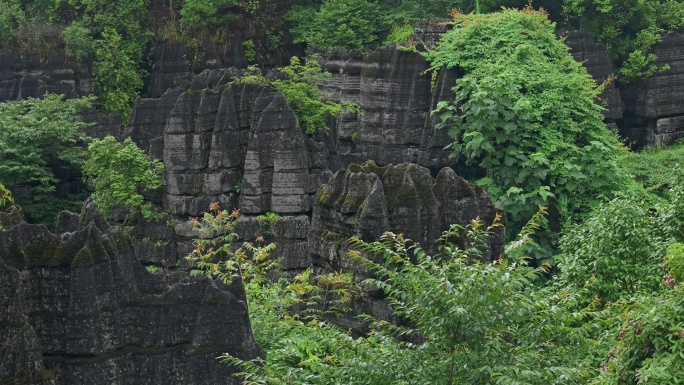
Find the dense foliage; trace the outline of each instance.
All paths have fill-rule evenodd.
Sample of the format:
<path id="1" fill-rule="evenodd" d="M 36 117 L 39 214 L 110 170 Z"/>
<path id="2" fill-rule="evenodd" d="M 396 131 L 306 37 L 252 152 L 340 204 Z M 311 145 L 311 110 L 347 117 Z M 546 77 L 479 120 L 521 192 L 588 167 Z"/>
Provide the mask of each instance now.
<path id="1" fill-rule="evenodd" d="M 623 181 L 617 163 L 620 148 L 616 136 L 605 127 L 601 107 L 595 103 L 600 91 L 584 68 L 568 54 L 568 48 L 554 35 L 554 27 L 543 13 L 528 8 L 522 11 L 509 10 L 483 15 L 456 15 L 453 29 L 444 35 L 436 49 L 427 55 L 434 71 L 444 67 L 460 69 L 466 75 L 455 83 L 455 100 L 439 102 L 436 112 L 442 121 L 437 127 L 447 129 L 454 142 L 450 148 L 468 164 L 480 165 L 486 172 L 486 178 L 480 181 L 496 201 L 506 209 L 514 223 L 524 223 L 540 205 L 548 205 L 560 216 L 554 221 L 562 223 L 573 215 L 586 210 L 599 195 L 609 193 Z"/>
<path id="2" fill-rule="evenodd" d="M 115 207 L 123 205 L 131 210 L 128 215 L 140 214 L 146 219 L 151 219 L 153 215 L 151 204 L 145 202 L 144 198 L 140 191 L 150 191 L 163 186 L 163 164 L 157 160 L 150 161 L 144 152 L 129 138 L 120 144 L 114 137 L 108 136 L 101 140 L 96 139 L 88 146 L 88 156 L 83 166 L 83 172 L 87 180 L 93 184 L 95 192 L 91 196 L 105 216 L 111 216 Z"/>
<path id="3" fill-rule="evenodd" d="M 233 0 L 185 0 L 180 12 L 183 25 L 190 27 L 216 28 L 224 26 L 236 19 L 236 15 L 230 12 L 229 9 L 237 5 L 237 1 Z"/>
<path id="4" fill-rule="evenodd" d="M 622 310 L 615 344 L 608 353 L 599 376 L 592 380 L 590 384 L 597 385 L 620 384 L 678 384 L 684 381 L 684 327 L 684 284 L 682 280 L 684 272 L 684 246 L 680 243 L 676 243 L 669 248 L 663 265 L 668 271 L 663 277 L 664 288 L 655 294 L 645 296 L 624 305 L 618 303 L 615 310 Z"/>
<path id="5" fill-rule="evenodd" d="M 439 254 L 431 255 L 401 235 L 387 233 L 377 242 L 367 243 L 353 238 L 355 249 L 349 255 L 377 277 L 366 282 L 383 291 L 406 326 L 398 326 L 366 317 L 372 330 L 366 335 L 356 338 L 328 320 L 358 294 L 349 275 L 331 274 L 313 279 L 308 270 L 292 279 L 271 280 L 269 270 L 276 266 L 272 256 L 273 244 L 265 247 L 246 245 L 236 250 L 231 243 L 238 238 L 232 231 L 239 216 L 237 210 L 230 214 L 214 204 L 201 220 L 192 221 L 202 238 L 196 240 L 196 249 L 189 258 L 199 268 L 192 273 L 214 276 L 225 281 L 241 278 L 245 284 L 255 338 L 267 352 L 266 360 L 245 361 L 226 355 L 225 361 L 240 368 L 245 384 L 412 384 L 419 383 L 442 384 L 522 383 L 535 384 L 582 384 L 598 373 L 603 351 L 608 345 L 596 339 L 595 324 L 584 320 L 606 321 L 610 316 L 596 312 L 594 304 L 578 309 L 576 295 L 565 290 L 555 291 L 549 288 L 536 288 L 533 284 L 545 270 L 505 261 L 478 262 L 489 233 L 477 221 L 466 227 L 454 226 L 439 239 Z M 465 234 L 469 244 L 462 250 L 449 240 Z"/>
<path id="6" fill-rule="evenodd" d="M 145 60 L 150 37 L 144 26 L 148 4 L 148 0 L 127 0 L 114 2 L 102 0 L 69 0 L 68 3 L 73 13 L 70 20 L 78 26 L 67 30 L 70 34 L 63 35 L 68 44 L 74 48 L 72 56 L 84 57 L 94 50 L 93 74 L 95 78 L 98 103 L 108 112 L 121 114 L 126 123 L 133 102 L 142 89 L 145 72 L 142 68 Z M 82 28 L 87 28 L 90 36 L 94 39 L 91 46 Z"/>
<path id="7" fill-rule="evenodd" d="M 78 173 L 85 156 L 84 144 L 87 138 L 83 130 L 88 124 L 78 121 L 77 117 L 80 112 L 91 105 L 92 98 L 63 100 L 62 96 L 49 94 L 43 99 L 28 98 L 15 103 L 0 103 L 0 179 L 14 195 L 31 219 L 40 222 L 47 222 L 52 220 L 57 212 L 72 207 L 70 199 L 66 194 L 54 191 L 59 178 Z M 76 205 L 80 206 L 81 199 L 76 199 Z"/>
<path id="8" fill-rule="evenodd" d="M 380 10 L 376 2 L 365 0 L 351 0 L 347 1 L 331 0 L 324 0 L 317 12 L 314 8 L 296 8 L 290 12 L 290 20 L 295 26 L 291 31 L 295 37 L 293 42 L 304 42 L 323 50 L 329 50 L 336 47 L 343 47 L 353 49 L 359 49 L 377 42 L 378 36 L 378 31 L 381 27 L 378 20 Z M 328 28 L 334 24 L 334 29 Z"/>
<path id="9" fill-rule="evenodd" d="M 588 288 L 588 301 L 596 297 L 603 301 L 615 301 L 621 297 L 654 292 L 660 286 L 661 270 L 658 266 L 664 256 L 668 239 L 660 227 L 658 215 L 649 209 L 649 205 L 642 197 L 631 195 L 623 195 L 601 205 L 581 224 L 568 227 L 561 241 L 561 254 L 556 257 L 564 274 L 562 278 L 563 284 L 579 288 Z"/>

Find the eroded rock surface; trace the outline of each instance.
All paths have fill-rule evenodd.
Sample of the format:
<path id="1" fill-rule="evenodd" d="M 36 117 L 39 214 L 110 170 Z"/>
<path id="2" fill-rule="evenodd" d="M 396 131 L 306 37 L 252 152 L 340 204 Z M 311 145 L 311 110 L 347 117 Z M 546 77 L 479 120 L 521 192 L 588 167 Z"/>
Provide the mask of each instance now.
<path id="1" fill-rule="evenodd" d="M 362 165 L 351 165 L 345 170 L 338 171 L 327 183 L 320 186 L 316 195 L 308 247 L 310 251 L 313 265 L 328 271 L 353 268 L 346 256 L 348 248 L 346 240 L 353 236 L 369 242 L 376 240 L 386 231 L 399 233 L 433 251 L 434 241 L 453 224 L 465 226 L 478 218 L 487 226 L 493 225 L 497 217 L 502 225 L 505 221 L 505 214 L 493 205 L 488 195 L 478 186 L 469 183 L 457 175 L 449 168 L 443 168 L 434 179 L 427 168 L 409 163 L 380 167 L 370 160 Z M 502 257 L 504 239 L 503 226 L 493 228 L 488 249 L 483 256 L 487 261 Z"/>
<path id="2" fill-rule="evenodd" d="M 652 76 L 645 79 L 639 79 L 624 87 L 622 93 L 625 106 L 625 118 L 621 128 L 631 141 L 635 142 L 637 146 L 652 145 L 669 145 L 684 137 L 684 126 L 682 122 L 684 115 L 684 35 L 681 31 L 663 37 L 661 41 L 654 46 L 653 53 L 658 57 L 655 63 L 658 67 L 669 66 L 669 70 L 657 72 Z"/>
<path id="3" fill-rule="evenodd" d="M 261 353 L 252 336 L 242 286 L 236 283 L 230 287 L 207 280 L 184 280 L 169 286 L 161 276 L 149 273 L 136 257 L 131 239 L 117 227 L 109 227 L 90 204 L 81 216 L 63 212 L 58 222 L 57 233 L 51 233 L 43 226 L 26 224 L 16 205 L 0 215 L 0 222 L 5 230 L 0 232 L 0 326 L 0 382 L 28 384 L 188 384 L 240 383 L 232 377 L 232 369 L 215 358 L 224 352 L 243 358 L 254 358 Z"/>

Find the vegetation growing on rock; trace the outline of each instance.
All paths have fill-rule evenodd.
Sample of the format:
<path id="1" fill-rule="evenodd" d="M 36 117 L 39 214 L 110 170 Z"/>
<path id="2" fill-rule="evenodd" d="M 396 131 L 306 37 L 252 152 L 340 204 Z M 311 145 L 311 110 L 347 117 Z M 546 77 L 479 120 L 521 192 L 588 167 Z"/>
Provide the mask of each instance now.
<path id="1" fill-rule="evenodd" d="M 150 203 L 145 203 L 144 198 L 138 191 L 151 191 L 163 186 L 163 163 L 157 160 L 149 160 L 146 154 L 129 138 L 120 144 L 114 137 L 108 136 L 101 140 L 95 140 L 88 146 L 88 157 L 83 167 L 83 171 L 87 181 L 91 182 L 94 187 L 93 199 L 106 216 L 111 216 L 114 209 L 118 206 L 124 206 L 131 210 L 129 215 L 141 214 L 145 219 L 152 219 L 153 211 Z"/>
<path id="2" fill-rule="evenodd" d="M 57 193 L 55 188 L 60 176 L 78 173 L 85 156 L 84 144 L 87 138 L 83 130 L 89 125 L 77 120 L 78 114 L 93 103 L 91 98 L 65 100 L 62 96 L 49 94 L 43 99 L 28 98 L 14 103 L 0 103 L 0 179 L 32 219 L 39 222 L 48 222 L 54 220 L 57 212 L 67 208 L 80 207 L 83 196 L 75 197 Z"/>
<path id="3" fill-rule="evenodd" d="M 453 29 L 444 34 L 435 50 L 426 54 L 434 71 L 443 67 L 460 69 L 466 75 L 455 83 L 455 100 L 439 102 L 436 112 L 442 121 L 436 127 L 447 129 L 454 142 L 450 147 L 456 155 L 463 156 L 467 164 L 478 165 L 488 173 L 480 182 L 508 213 L 514 225 L 521 226 L 535 211 L 538 206 L 549 206 L 558 216 L 556 223 L 562 223 L 572 216 L 587 211 L 601 194 L 610 194 L 622 180 L 617 163 L 620 147 L 616 135 L 610 132 L 603 122 L 602 108 L 595 102 L 601 90 L 583 67 L 568 54 L 568 48 L 555 36 L 554 27 L 544 13 L 527 8 L 523 11 L 505 10 L 497 13 L 476 15 L 456 15 Z"/>

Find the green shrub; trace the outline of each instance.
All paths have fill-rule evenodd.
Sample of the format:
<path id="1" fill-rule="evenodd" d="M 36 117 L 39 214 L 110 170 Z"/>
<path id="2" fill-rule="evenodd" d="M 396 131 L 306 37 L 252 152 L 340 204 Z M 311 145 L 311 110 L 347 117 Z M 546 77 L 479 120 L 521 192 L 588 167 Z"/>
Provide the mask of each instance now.
<path id="1" fill-rule="evenodd" d="M 294 38 L 294 43 L 303 42 L 323 50 L 329 50 L 336 47 L 341 47 L 351 49 L 359 49 L 379 41 L 378 33 L 380 26 L 377 21 L 379 16 L 379 10 L 377 2 L 366 0 L 324 0 L 319 9 L 295 7 L 288 14 L 288 18 L 293 25 L 291 32 Z"/>
<path id="2" fill-rule="evenodd" d="M 309 60 L 303 65 L 297 57 L 293 57 L 289 65 L 278 70 L 285 77 L 270 81 L 272 85 L 286 96 L 288 104 L 292 107 L 301 125 L 307 134 L 328 133 L 328 127 L 327 120 L 338 116 L 344 108 L 354 110 L 358 108 L 356 104 L 324 101 L 322 93 L 316 84 L 331 75 L 324 72 L 316 60 Z"/>
<path id="3" fill-rule="evenodd" d="M 84 144 L 88 139 L 83 130 L 90 125 L 77 120 L 80 112 L 91 105 L 92 98 L 64 100 L 62 95 L 46 94 L 44 99 L 29 98 L 15 102 L 0 103 L 0 170 L 0 178 L 33 220 L 45 223 L 53 220 L 55 214 L 65 208 L 59 202 L 66 203 L 62 198 L 55 195 L 55 186 L 58 181 L 56 172 L 67 174 L 77 174 L 85 156 Z M 31 196 L 19 195 L 15 193 L 19 190 L 30 190 Z M 42 210 L 32 210 L 33 205 L 48 204 Z"/>
<path id="4" fill-rule="evenodd" d="M 265 214 L 257 216 L 257 219 L 260 224 L 260 225 L 267 226 L 271 226 L 276 224 L 279 220 L 280 219 L 278 214 L 274 212 L 268 212 Z"/>
<path id="5" fill-rule="evenodd" d="M 151 273 L 154 274 L 158 275 L 163 273 L 164 271 L 164 269 L 158 266 L 152 265 L 148 265 L 147 267 L 146 265 L 146 270 Z"/>
<path id="6" fill-rule="evenodd" d="M 513 233 L 537 210 L 538 205 L 550 206 L 551 223 L 556 229 L 572 216 L 588 210 L 601 194 L 608 194 L 624 181 L 617 163 L 621 149 L 615 134 L 609 131 L 603 122 L 602 108 L 594 102 L 601 91 L 583 67 L 568 54 L 568 48 L 554 35 L 554 26 L 543 13 L 527 9 L 522 11 L 510 10 L 484 15 L 456 15 L 453 29 L 443 35 L 438 46 L 426 55 L 434 71 L 444 67 L 455 68 L 465 72 L 465 76 L 456 82 L 455 100 L 439 102 L 436 111 L 441 121 L 436 127 L 446 129 L 455 142 L 450 147 L 456 156 L 462 156 L 467 164 L 478 165 L 486 171 L 486 178 L 480 181 L 497 203 L 502 205 L 510 216 Z"/>
<path id="7" fill-rule="evenodd" d="M 666 289 L 648 296 L 643 296 L 616 307 L 613 311 L 620 314 L 619 329 L 616 334 L 615 343 L 605 355 L 600 374 L 588 384 L 593 385 L 638 384 L 652 385 L 679 384 L 684 382 L 684 360 L 681 355 L 684 350 L 684 288 L 681 281 L 672 280 L 669 272 L 663 279 Z"/>
<path id="8" fill-rule="evenodd" d="M 146 219 L 152 219 L 154 215 L 150 204 L 144 202 L 144 198 L 138 191 L 150 191 L 163 186 L 163 164 L 157 160 L 150 161 L 143 151 L 129 138 L 122 143 L 117 142 L 115 138 L 108 136 L 101 140 L 94 140 L 88 148 L 88 157 L 83 167 L 84 176 L 91 182 L 95 191 L 91 196 L 105 216 L 109 217 L 117 206 L 124 205 L 131 209 L 130 215 L 140 214 Z"/>
<path id="9" fill-rule="evenodd" d="M 91 35 L 90 30 L 79 22 L 72 22 L 62 33 L 62 37 L 65 43 L 65 49 L 67 56 L 73 60 L 78 64 L 81 64 L 85 58 L 89 57 L 95 53 L 95 42 Z"/>
<path id="10" fill-rule="evenodd" d="M 185 0 L 180 12 L 182 18 L 181 21 L 182 25 L 188 28 L 206 28 L 210 29 L 214 28 L 225 27 L 231 22 L 237 19 L 237 15 L 231 12 L 231 8 L 236 6 L 238 2 L 234 0 Z"/>
<path id="11" fill-rule="evenodd" d="M 243 42 L 243 46 L 245 51 L 245 56 L 248 62 L 252 63 L 255 62 L 257 56 L 256 49 L 254 42 L 250 39 Z"/>
<path id="12" fill-rule="evenodd" d="M 74 47 L 77 54 L 82 54 L 81 49 L 88 50 L 89 44 L 86 29 L 95 41 L 93 46 L 95 58 L 93 65 L 93 73 L 96 85 L 97 102 L 107 113 L 116 113 L 122 115 L 122 124 L 126 123 L 134 101 L 142 89 L 146 72 L 142 69 L 151 35 L 145 28 L 148 0 L 124 0 L 120 1 L 90 0 L 70 0 L 69 3 L 76 16 L 78 26 L 70 32 L 76 43 Z"/>
<path id="13" fill-rule="evenodd" d="M 134 102 L 143 86 L 143 78 L 145 73 L 139 66 L 139 62 L 134 59 L 139 56 L 138 45 L 124 40 L 116 30 L 107 28 L 102 32 L 103 38 L 97 41 L 95 52 L 96 59 L 93 65 L 93 74 L 97 84 L 96 91 L 97 99 L 105 112 L 121 114 L 123 122 L 127 122 Z"/>
<path id="14" fill-rule="evenodd" d="M 414 33 L 414 29 L 412 25 L 406 23 L 403 25 L 393 25 L 390 33 L 385 40 L 384 44 L 402 43 L 406 43 L 409 39 Z"/>
<path id="15" fill-rule="evenodd" d="M 17 0 L 0 0 L 0 49 L 6 49 L 10 48 L 14 40 L 13 32 L 26 22 L 26 17 L 24 12 L 21 7 L 21 2 Z"/>
<path id="16" fill-rule="evenodd" d="M 587 217 L 583 223 L 566 228 L 560 242 L 562 254 L 558 255 L 561 285 L 570 285 L 578 289 L 588 289 L 588 302 L 597 297 L 603 302 L 611 301 L 656 291 L 659 287 L 662 274 L 658 266 L 664 257 L 667 246 L 670 240 L 660 226 L 660 221 L 657 215 L 641 197 L 633 195 L 624 195 L 600 205 Z"/>
<path id="17" fill-rule="evenodd" d="M 1 182 L 0 185 L 0 209 L 5 208 L 3 207 L 11 205 L 15 202 L 13 198 L 10 190 L 5 187 Z"/>
<path id="18" fill-rule="evenodd" d="M 659 147 L 647 148 L 638 152 L 627 152 L 620 162 L 621 167 L 641 185 L 648 191 L 659 197 L 664 198 L 673 187 L 677 185 L 677 181 L 681 172 L 680 163 L 684 157 L 684 142 L 680 142 L 675 145 L 667 147 Z"/>

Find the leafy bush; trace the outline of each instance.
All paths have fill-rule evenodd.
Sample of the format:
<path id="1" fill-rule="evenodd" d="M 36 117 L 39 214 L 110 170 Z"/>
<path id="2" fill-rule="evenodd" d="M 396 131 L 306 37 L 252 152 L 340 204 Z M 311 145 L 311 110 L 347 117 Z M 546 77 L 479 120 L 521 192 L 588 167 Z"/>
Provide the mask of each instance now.
<path id="1" fill-rule="evenodd" d="M 180 12 L 182 18 L 181 22 L 183 26 L 191 28 L 210 28 L 225 27 L 227 24 L 236 19 L 237 15 L 229 11 L 239 3 L 234 0 L 185 0 Z"/>
<path id="2" fill-rule="evenodd" d="M 69 57 L 77 63 L 82 63 L 84 59 L 92 55 L 95 51 L 95 42 L 91 35 L 90 30 L 79 22 L 72 22 L 62 33 L 62 37 L 65 43 L 65 50 L 68 57 Z"/>
<path id="3" fill-rule="evenodd" d="M 406 22 L 404 25 L 393 25 L 390 33 L 385 40 L 383 44 L 402 43 L 406 43 L 409 39 L 414 33 L 414 27 Z"/>
<path id="4" fill-rule="evenodd" d="M 0 49 L 6 49 L 10 47 L 13 41 L 13 32 L 27 20 L 24 12 L 21 7 L 21 2 L 17 0 L 0 0 Z"/>
<path id="5" fill-rule="evenodd" d="M 141 90 L 146 72 L 142 69 L 151 35 L 146 31 L 144 22 L 147 14 L 147 0 L 127 0 L 114 2 L 102 0 L 70 0 L 71 9 L 75 12 L 79 27 L 71 27 L 70 36 L 74 38 L 73 44 L 77 54 L 82 49 L 89 50 L 88 38 L 82 28 L 86 28 L 95 40 L 94 46 L 95 60 L 93 64 L 93 74 L 95 79 L 98 102 L 106 112 L 121 114 L 123 123 L 127 122 L 133 102 Z"/>
<path id="6" fill-rule="evenodd" d="M 123 144 L 116 141 L 114 137 L 108 136 L 101 140 L 94 140 L 88 148 L 88 157 L 83 167 L 84 176 L 93 184 L 95 191 L 91 196 L 105 216 L 111 216 L 113 209 L 120 205 L 124 205 L 132 210 L 130 214 L 140 213 L 145 219 L 150 219 L 154 216 L 150 203 L 144 203 L 144 197 L 137 191 L 142 190 L 147 191 L 157 189 L 163 185 L 163 164 L 157 160 L 150 161 L 142 150 L 138 148 L 130 138 L 126 139 Z"/>
<path id="7" fill-rule="evenodd" d="M 309 60 L 303 65 L 297 57 L 293 57 L 289 65 L 278 70 L 283 77 L 271 81 L 272 85 L 286 96 L 288 104 L 292 107 L 301 125 L 307 134 L 326 133 L 328 129 L 327 120 L 338 116 L 344 107 L 353 110 L 359 106 L 349 103 L 339 103 L 328 101 L 324 101 L 322 93 L 316 84 L 331 75 L 324 72 L 316 60 Z"/>
<path id="8" fill-rule="evenodd" d="M 1 183 L 0 184 L 0 208 L 4 208 L 4 206 L 8 206 L 13 204 L 14 200 L 10 191 Z"/>
<path id="9" fill-rule="evenodd" d="M 351 49 L 359 49 L 379 41 L 378 31 L 380 27 L 377 21 L 379 14 L 378 4 L 374 1 L 364 0 L 324 0 L 319 9 L 295 7 L 288 14 L 289 21 L 294 25 L 291 30 L 295 43 L 303 42 L 323 50 L 329 50 L 336 47 L 341 47 Z"/>
<path id="10" fill-rule="evenodd" d="M 675 145 L 667 147 L 658 147 L 648 148 L 638 152 L 631 152 L 625 153 L 623 159 L 619 162 L 624 171 L 634 178 L 636 182 L 643 186 L 646 191 L 650 192 L 659 197 L 664 198 L 672 188 L 678 184 L 677 181 L 681 172 L 680 163 L 684 157 L 684 142 L 680 142 Z"/>
<path id="11" fill-rule="evenodd" d="M 638 299 L 618 307 L 613 311 L 621 314 L 621 321 L 615 344 L 607 354 L 599 375 L 589 383 L 593 385 L 624 384 L 678 384 L 684 382 L 684 360 L 681 355 L 684 350 L 684 286 L 681 280 L 673 276 L 681 277 L 682 244 L 678 244 L 668 250 L 668 271 L 663 278 L 665 290 Z"/>
<path id="12" fill-rule="evenodd" d="M 587 210 L 600 194 L 610 193 L 623 179 L 617 164 L 621 148 L 616 137 L 603 123 L 602 108 L 595 103 L 600 91 L 584 68 L 568 54 L 568 48 L 554 35 L 554 25 L 549 22 L 545 14 L 528 8 L 522 11 L 510 10 L 484 15 L 456 15 L 453 29 L 444 34 L 435 50 L 426 54 L 433 71 L 446 67 L 462 69 L 466 75 L 457 81 L 454 101 L 440 101 L 435 112 L 442 120 L 436 127 L 447 129 L 454 142 L 450 147 L 456 156 L 463 156 L 466 163 L 481 166 L 488 175 L 481 181 L 496 202 L 502 205 L 511 216 L 514 234 L 521 224 L 534 213 L 539 205 L 551 205 L 552 221 L 556 227 L 575 214 Z"/>
<path id="13" fill-rule="evenodd" d="M 88 139 L 82 130 L 90 125 L 77 120 L 80 112 L 91 105 L 92 98 L 64 100 L 61 95 L 46 94 L 44 99 L 29 98 L 15 102 L 0 103 L 0 169 L 0 178 L 6 185 L 33 220 L 44 222 L 53 220 L 56 213 L 60 211 L 59 198 L 55 203 L 55 186 L 58 181 L 55 172 L 67 174 L 78 172 L 85 156 L 84 142 Z M 52 210 L 40 210 L 36 212 L 31 210 L 32 205 L 38 205 L 51 201 Z M 23 193 L 18 195 L 17 190 L 30 191 L 30 197 Z"/>
<path id="14" fill-rule="evenodd" d="M 114 29 L 107 28 L 102 33 L 104 38 L 97 41 L 95 52 L 96 60 L 93 64 L 93 73 L 97 83 L 96 92 L 99 102 L 106 112 L 122 114 L 122 122 L 127 122 L 132 105 L 143 86 L 143 79 L 144 71 L 139 68 L 139 62 L 135 60 L 135 56 L 140 56 L 138 44 L 123 40 L 122 36 Z"/>
<path id="15" fill-rule="evenodd" d="M 621 196 L 601 205 L 581 224 L 568 227 L 560 241 L 562 254 L 557 257 L 559 261 L 561 285 L 571 285 L 577 289 L 588 289 L 588 302 L 597 296 L 602 302 L 615 301 L 620 298 L 635 296 L 641 293 L 650 293 L 656 291 L 660 284 L 661 271 L 658 266 L 662 259 L 670 239 L 662 231 L 659 218 L 640 197 L 633 195 Z"/>
<path id="16" fill-rule="evenodd" d="M 274 212 L 268 212 L 265 214 L 257 216 L 257 219 L 261 226 L 271 226 L 276 224 L 279 220 L 280 219 L 278 214 Z"/>

